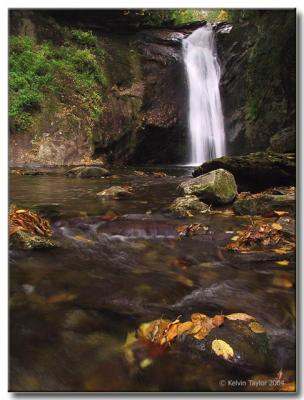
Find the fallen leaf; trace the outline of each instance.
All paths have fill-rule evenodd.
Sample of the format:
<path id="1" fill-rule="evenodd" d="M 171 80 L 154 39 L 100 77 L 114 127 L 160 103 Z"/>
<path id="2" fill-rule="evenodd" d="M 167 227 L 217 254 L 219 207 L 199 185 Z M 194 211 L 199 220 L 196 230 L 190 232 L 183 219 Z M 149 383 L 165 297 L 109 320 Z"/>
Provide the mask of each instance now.
<path id="1" fill-rule="evenodd" d="M 279 216 L 284 216 L 290 214 L 286 211 L 275 211 L 277 210 L 273 211 L 273 213 Z"/>
<path id="2" fill-rule="evenodd" d="M 273 223 L 271 226 L 275 229 L 278 230 L 282 230 L 282 226 L 281 225 L 277 223 Z"/>
<path id="3" fill-rule="evenodd" d="M 177 275 L 176 277 L 176 281 L 184 285 L 184 286 L 191 287 L 193 286 L 193 282 L 192 280 L 188 278 L 183 275 Z"/>
<path id="4" fill-rule="evenodd" d="M 277 249 L 276 249 L 271 250 L 277 254 L 283 255 L 288 253 L 293 249 L 289 248 L 279 248 Z"/>
<path id="5" fill-rule="evenodd" d="M 233 313 L 231 314 L 225 316 L 225 317 L 230 320 L 240 320 L 245 321 L 254 320 L 255 318 L 245 313 Z"/>
<path id="6" fill-rule="evenodd" d="M 262 325 L 257 322 L 250 322 L 252 323 L 248 323 L 250 324 L 248 325 L 251 330 L 255 333 L 265 333 L 265 329 Z"/>
<path id="7" fill-rule="evenodd" d="M 129 364 L 133 364 L 135 360 L 134 354 L 132 350 L 132 345 L 138 341 L 137 337 L 136 339 L 136 335 L 135 331 L 128 333 L 126 340 L 124 344 L 123 349 L 125 357 Z"/>
<path id="8" fill-rule="evenodd" d="M 277 276 L 273 278 L 272 283 L 275 286 L 283 288 L 291 288 L 293 287 L 293 283 L 288 278 L 279 276 Z"/>
<path id="9" fill-rule="evenodd" d="M 234 352 L 231 346 L 226 342 L 220 339 L 217 339 L 212 341 L 212 349 L 215 353 L 218 356 L 222 357 L 226 360 L 228 360 L 234 356 Z"/>
<path id="10" fill-rule="evenodd" d="M 225 319 L 224 315 L 216 315 L 212 318 L 212 322 L 215 327 L 217 327 L 221 326 L 224 322 L 224 317 Z"/>
<path id="11" fill-rule="evenodd" d="M 239 238 L 239 236 L 234 236 L 230 239 L 233 241 L 237 241 Z"/>
<path id="12" fill-rule="evenodd" d="M 296 392 L 296 384 L 295 382 L 292 382 L 288 383 L 284 383 L 280 388 L 281 391 L 286 392 Z"/>
<path id="13" fill-rule="evenodd" d="M 153 360 L 150 358 L 147 358 L 143 359 L 140 363 L 140 367 L 143 369 L 147 367 L 153 363 Z"/>
<path id="14" fill-rule="evenodd" d="M 72 293 L 60 293 L 55 295 L 54 295 L 47 298 L 46 302 L 49 304 L 54 304 L 62 302 L 68 302 L 73 300 L 78 296 Z"/>
<path id="15" fill-rule="evenodd" d="M 190 321 L 185 321 L 187 322 L 180 323 L 177 327 L 177 331 L 178 335 L 181 335 L 189 331 L 193 328 L 193 323 Z"/>
<path id="16" fill-rule="evenodd" d="M 277 264 L 281 266 L 288 266 L 289 265 L 289 261 L 287 260 L 282 260 L 280 261 L 276 261 L 276 265 Z"/>

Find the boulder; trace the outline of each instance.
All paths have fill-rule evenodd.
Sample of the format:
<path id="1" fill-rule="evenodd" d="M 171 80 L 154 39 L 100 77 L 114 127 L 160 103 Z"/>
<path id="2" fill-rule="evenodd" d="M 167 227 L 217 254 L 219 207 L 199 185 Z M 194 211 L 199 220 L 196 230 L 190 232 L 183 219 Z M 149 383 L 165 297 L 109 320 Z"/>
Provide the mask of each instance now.
<path id="1" fill-rule="evenodd" d="M 28 250 L 41 249 L 47 249 L 57 247 L 59 246 L 52 240 L 44 236 L 32 235 L 30 233 L 20 230 L 18 230 L 18 231 L 11 235 L 10 238 L 10 243 L 11 243 L 13 247 L 20 249 Z"/>
<path id="2" fill-rule="evenodd" d="M 240 156 L 226 156 L 218 158 L 205 162 L 193 172 L 193 176 L 196 177 L 219 168 L 225 169 L 233 174 L 239 187 L 243 190 L 252 189 L 264 189 L 278 185 L 294 185 L 296 181 L 296 159 L 294 153 L 280 154 L 269 152 L 258 152 Z"/>
<path id="3" fill-rule="evenodd" d="M 185 196 L 176 198 L 173 202 L 169 207 L 170 211 L 181 216 L 189 216 L 189 213 L 194 214 L 203 214 L 209 211 L 209 206 L 203 202 L 199 200 L 200 199 L 196 196 L 192 195 L 187 195 Z"/>
<path id="4" fill-rule="evenodd" d="M 108 176 L 110 176 L 110 172 L 106 169 L 101 167 L 93 166 L 79 166 L 81 167 L 76 167 L 66 172 L 67 177 L 68 176 L 73 176 L 81 178 L 98 178 Z"/>
<path id="5" fill-rule="evenodd" d="M 265 215 L 273 213 L 273 211 L 287 211 L 291 215 L 295 215 L 295 195 L 291 193 L 283 193 L 273 194 L 266 191 L 264 192 L 255 194 L 251 194 L 246 192 L 239 194 L 233 205 L 233 208 L 236 213 L 240 215 Z"/>
<path id="6" fill-rule="evenodd" d="M 204 201 L 208 204 L 228 204 L 233 201 L 237 194 L 237 186 L 233 175 L 229 172 L 223 169 L 218 169 L 184 182 L 179 186 L 179 190 L 182 194 L 187 195 L 196 195 L 199 199 Z"/>
<path id="7" fill-rule="evenodd" d="M 133 197 L 134 195 L 130 190 L 130 188 L 125 188 L 121 186 L 113 186 L 109 188 L 97 193 L 97 196 L 101 197 L 103 199 L 116 199 L 114 200 L 123 199 L 128 199 Z"/>
<path id="8" fill-rule="evenodd" d="M 270 142 L 270 150 L 274 152 L 281 153 L 291 153 L 296 151 L 296 134 L 295 129 L 289 128 L 287 128 L 277 133 L 271 137 Z"/>

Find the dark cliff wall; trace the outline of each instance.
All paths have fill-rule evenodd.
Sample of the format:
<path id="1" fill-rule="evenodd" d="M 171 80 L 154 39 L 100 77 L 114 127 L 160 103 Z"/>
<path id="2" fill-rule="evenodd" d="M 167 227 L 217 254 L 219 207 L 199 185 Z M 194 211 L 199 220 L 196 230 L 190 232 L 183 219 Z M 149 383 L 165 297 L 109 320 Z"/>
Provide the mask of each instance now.
<path id="1" fill-rule="evenodd" d="M 58 165 L 77 164 L 95 159 L 107 162 L 160 162 L 173 163 L 185 161 L 186 123 L 187 102 L 186 81 L 182 59 L 181 38 L 195 28 L 181 28 L 180 33 L 168 28 L 156 29 L 138 29 L 120 24 L 115 13 L 101 18 L 90 12 L 83 15 L 76 12 L 72 13 L 29 11 L 16 10 L 10 12 L 10 39 L 30 37 L 32 52 L 38 57 L 45 57 L 46 64 L 50 63 L 52 76 L 42 88 L 42 99 L 36 108 L 31 111 L 31 121 L 25 128 L 13 123 L 10 126 L 10 160 L 13 165 L 33 162 Z M 67 63 L 68 58 L 74 59 L 75 53 L 86 58 Z M 96 69 L 98 73 L 94 75 L 90 68 Z M 81 82 L 82 78 L 87 84 L 84 88 Z M 87 57 L 92 62 L 89 66 L 86 61 Z M 45 47 L 50 54 L 45 56 Z M 56 65 L 51 64 L 54 58 Z M 27 103 L 24 108 L 27 113 Z M 80 72 L 79 65 L 83 68 Z"/>
<path id="2" fill-rule="evenodd" d="M 230 155 L 268 149 L 275 134 L 277 140 L 285 141 L 282 146 L 286 148 L 286 137 L 289 143 L 289 151 L 295 148 L 296 74 L 296 10 L 248 10 L 232 13 L 232 28 L 230 33 L 219 27 L 216 34 L 218 51 L 222 69 L 221 89 L 228 149 Z"/>

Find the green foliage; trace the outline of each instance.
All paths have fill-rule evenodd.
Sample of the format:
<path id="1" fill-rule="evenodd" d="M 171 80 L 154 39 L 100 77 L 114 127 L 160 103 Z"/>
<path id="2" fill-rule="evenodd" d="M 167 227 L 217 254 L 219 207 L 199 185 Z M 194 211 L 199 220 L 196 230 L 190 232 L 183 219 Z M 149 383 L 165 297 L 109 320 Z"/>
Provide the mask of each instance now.
<path id="1" fill-rule="evenodd" d="M 91 32 L 78 31 L 72 30 L 72 38 L 77 34 L 77 38 L 82 41 L 81 46 L 86 45 L 85 48 L 79 48 L 72 42 L 65 41 L 64 45 L 57 47 L 48 41 L 36 45 L 31 38 L 26 36 L 10 36 L 9 68 L 9 95 L 10 99 L 9 112 L 12 128 L 16 131 L 22 131 L 30 128 L 34 113 L 40 110 L 47 100 L 49 94 L 55 95 L 59 101 L 68 94 L 73 98 L 77 97 L 81 107 L 92 120 L 97 118 L 102 109 L 102 89 L 108 85 L 107 77 L 104 71 L 103 66 L 105 55 L 103 49 L 90 47 L 86 47 L 98 42 Z"/>
<path id="2" fill-rule="evenodd" d="M 78 44 L 90 47 L 96 47 L 97 45 L 97 40 L 96 36 L 91 32 L 93 31 L 85 31 L 73 29 L 72 31 L 71 29 L 71 36 Z"/>
<path id="3" fill-rule="evenodd" d="M 230 19 L 230 9 L 229 11 L 221 9 L 211 9 L 205 11 L 205 19 L 209 22 L 211 23 L 220 22 L 226 21 Z"/>

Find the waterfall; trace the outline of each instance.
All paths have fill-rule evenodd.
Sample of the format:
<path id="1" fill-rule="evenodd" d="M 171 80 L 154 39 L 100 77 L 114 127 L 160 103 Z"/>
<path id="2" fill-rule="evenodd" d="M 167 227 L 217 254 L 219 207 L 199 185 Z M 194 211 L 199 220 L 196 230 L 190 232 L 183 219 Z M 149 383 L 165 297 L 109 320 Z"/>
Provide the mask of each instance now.
<path id="1" fill-rule="evenodd" d="M 183 53 L 187 74 L 189 90 L 189 122 L 190 154 L 189 165 L 199 165 L 205 161 L 221 156 L 225 154 L 225 136 L 223 118 L 219 88 L 220 72 L 220 67 L 217 60 L 213 32 L 212 27 L 207 25 L 196 30 L 183 41 Z"/>

